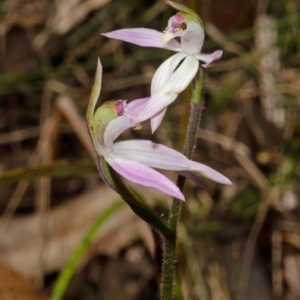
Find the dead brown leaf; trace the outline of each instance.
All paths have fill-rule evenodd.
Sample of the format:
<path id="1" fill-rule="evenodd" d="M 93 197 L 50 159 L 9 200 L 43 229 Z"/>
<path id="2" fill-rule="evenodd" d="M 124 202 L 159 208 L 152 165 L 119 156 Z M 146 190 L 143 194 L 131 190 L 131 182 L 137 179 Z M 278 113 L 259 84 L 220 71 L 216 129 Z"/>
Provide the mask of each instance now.
<path id="1" fill-rule="evenodd" d="M 14 271 L 9 267 L 4 264 L 0 263 L 0 300 L 11 300 L 15 299 L 30 300 L 45 300 L 49 298 L 45 294 L 38 290 L 36 288 L 33 282 Z"/>
<path id="2" fill-rule="evenodd" d="M 119 200 L 119 196 L 108 187 L 102 186 L 84 193 L 77 197 L 66 202 L 60 206 L 51 210 L 43 221 L 43 230 L 41 230 L 41 219 L 39 214 L 26 217 L 16 217 L 9 222 L 1 233 L 0 242 L 1 253 L 0 254 L 0 260 L 4 262 L 25 276 L 37 279 L 41 279 L 43 275 L 51 272 L 61 270 L 66 263 L 75 248 L 80 242 L 84 234 L 92 222 L 98 215 L 115 202 Z M 95 252 L 110 255 L 116 255 L 121 248 L 127 245 L 135 238 L 140 235 L 146 241 L 149 247 L 154 248 L 154 246 L 149 245 L 149 238 L 151 234 L 149 226 L 132 213 L 129 207 L 124 205 L 102 226 L 97 235 L 91 248 L 85 257 L 85 260 Z"/>

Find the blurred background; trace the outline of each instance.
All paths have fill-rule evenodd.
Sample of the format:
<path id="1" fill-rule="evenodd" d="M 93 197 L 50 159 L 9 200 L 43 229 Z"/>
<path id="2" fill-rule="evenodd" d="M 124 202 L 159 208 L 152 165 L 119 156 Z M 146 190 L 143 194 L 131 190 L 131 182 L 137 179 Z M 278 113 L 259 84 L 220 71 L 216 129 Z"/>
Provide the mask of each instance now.
<path id="1" fill-rule="evenodd" d="M 140 300 L 157 299 L 161 243 L 146 224 L 137 218 L 118 196 L 101 182 L 94 164 L 94 153 L 86 130 L 85 113 L 94 77 L 97 57 L 101 58 L 105 70 L 99 103 L 109 100 L 122 99 L 132 100 L 148 96 L 152 76 L 159 65 L 173 53 L 167 50 L 144 48 L 103 37 L 101 33 L 122 28 L 145 27 L 163 31 L 175 11 L 160 0 L 154 1 L 130 0 L 0 0 L 0 285 L 0 299 L 105 299 Z M 299 158 L 300 136 L 299 108 L 300 104 L 300 26 L 300 0 L 275 1 L 259 0 L 187 0 L 181 2 L 196 10 L 204 21 L 206 36 L 203 52 L 209 53 L 221 48 L 224 52 L 221 61 L 206 71 L 205 106 L 193 159 L 215 168 L 233 181 L 233 186 L 222 186 L 208 180 L 206 190 L 187 182 L 185 192 L 187 200 L 183 207 L 179 238 L 178 276 L 175 299 L 227 300 L 232 299 L 300 299 L 300 257 Z M 148 121 L 144 123 L 142 130 L 124 132 L 123 139 L 141 138 L 148 139 L 182 150 L 189 109 L 189 89 L 169 107 L 162 125 L 152 137 Z M 171 199 L 158 192 L 132 184 L 133 189 L 161 214 L 166 216 Z"/>

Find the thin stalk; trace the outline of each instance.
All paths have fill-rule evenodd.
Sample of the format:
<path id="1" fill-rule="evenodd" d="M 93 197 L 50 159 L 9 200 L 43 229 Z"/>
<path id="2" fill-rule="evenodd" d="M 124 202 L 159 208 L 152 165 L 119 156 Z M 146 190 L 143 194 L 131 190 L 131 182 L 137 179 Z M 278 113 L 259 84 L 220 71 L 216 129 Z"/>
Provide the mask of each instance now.
<path id="1" fill-rule="evenodd" d="M 174 198 L 172 204 L 168 222 L 170 228 L 173 232 L 173 234 L 168 236 L 164 236 L 164 246 L 163 259 L 162 272 L 161 295 L 161 300 L 171 300 L 173 296 L 173 286 L 176 270 L 176 253 L 177 229 L 180 216 L 182 201 Z M 200 67 L 197 75 L 193 83 L 193 88 L 191 100 L 191 106 L 189 120 L 187 127 L 183 153 L 187 158 L 191 159 L 196 141 L 197 137 L 197 132 L 199 127 L 203 105 L 202 98 L 203 100 L 203 95 L 205 76 L 204 70 Z M 181 191 L 184 189 L 185 177 L 179 176 L 178 175 L 177 184 Z"/>

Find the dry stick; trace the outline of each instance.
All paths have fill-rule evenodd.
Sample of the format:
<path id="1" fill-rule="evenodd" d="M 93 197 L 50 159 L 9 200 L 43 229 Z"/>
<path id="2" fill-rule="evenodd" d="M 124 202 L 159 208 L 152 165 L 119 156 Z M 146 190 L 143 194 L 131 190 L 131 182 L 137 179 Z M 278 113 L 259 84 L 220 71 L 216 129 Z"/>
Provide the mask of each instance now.
<path id="1" fill-rule="evenodd" d="M 95 160 L 95 153 L 91 145 L 88 135 L 87 131 L 86 124 L 83 118 L 78 112 L 73 104 L 71 99 L 65 96 L 62 96 L 57 99 L 57 107 L 60 113 L 62 113 L 66 118 L 89 154 Z M 26 181 L 21 181 L 18 185 L 11 198 L 0 220 L 0 230 L 3 230 L 11 218 L 13 214 L 18 206 L 30 182 Z M 34 152 L 31 156 L 29 160 L 28 165 L 32 165 L 36 164 L 40 161 L 41 157 L 41 153 L 46 150 L 45 145 L 41 144 L 41 136 L 38 144 Z M 59 117 L 58 111 L 56 115 L 57 121 L 53 125 L 51 132 L 57 131 L 58 126 L 57 122 L 60 122 Z M 19 132 L 17 135 L 19 136 Z"/>
<path id="2" fill-rule="evenodd" d="M 19 183 L 7 205 L 0 219 L 0 232 L 5 230 L 7 223 L 8 223 L 19 204 L 21 199 L 23 196 L 29 184 L 29 182 L 27 181 L 23 181 Z M 35 156 L 33 154 L 31 158 Z"/>
<path id="3" fill-rule="evenodd" d="M 281 231 L 277 230 L 273 230 L 271 238 L 272 242 L 272 276 L 273 294 L 274 294 L 276 298 L 278 298 L 282 297 L 283 291 L 283 280 L 282 259 L 282 239 L 283 235 Z"/>
<path id="4" fill-rule="evenodd" d="M 269 204 L 272 199 L 271 195 L 271 191 L 267 190 L 261 192 L 260 203 L 259 208 L 249 234 L 247 240 L 245 247 L 245 252 L 243 258 L 240 276 L 239 284 L 238 289 L 237 300 L 242 300 L 246 299 L 246 295 L 250 274 L 252 262 L 254 254 L 254 251 L 258 236 L 264 223 L 265 219 L 267 213 L 269 208 Z M 266 196 L 267 200 L 264 199 L 264 196 Z"/>
<path id="5" fill-rule="evenodd" d="M 18 142 L 29 139 L 30 138 L 35 138 L 39 136 L 39 128 L 37 127 L 33 127 L 31 128 L 24 129 L 18 130 L 16 130 L 6 134 L 0 134 L 0 145 L 10 144 Z"/>
<path id="6" fill-rule="evenodd" d="M 19 204 L 24 194 L 25 193 L 30 182 L 28 181 L 21 181 L 18 185 L 13 194 L 4 212 L 1 217 L 0 222 L 0 230 L 4 230 L 7 224 L 11 218 Z M 53 131 L 57 131 L 58 126 L 57 122 L 60 122 L 59 117 L 59 112 L 57 111 L 54 117 L 58 120 L 55 123 L 56 127 L 48 126 L 51 122 L 44 125 L 39 138 L 36 148 L 33 153 L 30 157 L 28 162 L 28 166 L 35 165 L 41 161 L 43 153 L 47 151 L 48 147 L 48 143 L 46 144 L 42 141 L 48 134 L 52 135 Z"/>
<path id="7" fill-rule="evenodd" d="M 93 160 L 94 161 L 96 161 L 96 155 L 90 140 L 87 128 L 86 122 L 83 118 L 78 112 L 71 99 L 65 96 L 60 96 L 57 100 L 56 104 L 58 109 L 59 109 L 62 114 L 67 120 L 70 124 L 74 131 L 77 135 L 82 144 L 85 148 L 90 156 Z"/>
<path id="8" fill-rule="evenodd" d="M 49 88 L 45 88 L 43 95 L 41 100 L 42 104 L 40 116 L 40 121 L 41 125 L 40 132 L 41 137 L 38 143 L 38 150 L 40 158 L 39 163 L 47 163 L 51 162 L 55 145 L 54 141 L 56 136 L 59 134 L 58 128 L 61 121 L 60 113 L 56 110 L 51 113 L 52 102 L 51 104 L 52 92 Z M 35 180 L 35 185 L 36 189 L 35 198 L 36 211 L 39 215 L 40 229 L 39 231 L 42 244 L 41 250 L 39 253 L 39 270 L 40 274 L 43 274 L 46 267 L 46 258 L 48 254 L 47 242 L 49 238 L 49 218 L 48 209 L 50 205 L 51 185 L 51 177 L 42 177 Z"/>
<path id="9" fill-rule="evenodd" d="M 18 206 L 23 196 L 27 189 L 29 182 L 27 181 L 21 181 L 18 185 L 13 194 L 4 212 L 1 217 L 0 224 L 0 230 L 3 230 L 11 218 L 13 214 Z M 32 128 L 30 129 L 19 130 L 6 135 L 6 139 L 1 141 L 4 143 L 9 141 L 14 142 L 23 140 L 27 138 L 38 136 L 39 131 L 38 128 Z M 28 165 L 36 164 L 41 159 L 42 151 L 39 151 L 39 145 L 42 138 L 42 134 L 37 146 L 34 152 L 31 156 L 29 160 Z"/>
<path id="10" fill-rule="evenodd" d="M 243 259 L 242 264 L 238 289 L 237 300 L 242 300 L 246 299 L 246 295 L 250 276 L 251 268 L 254 254 L 255 244 L 256 246 L 258 236 L 261 230 L 265 220 L 270 204 L 273 200 L 273 194 L 274 190 L 267 189 L 261 192 L 260 202 L 257 214 L 256 215 L 255 220 L 252 226 L 249 234 L 247 240 L 245 247 L 245 251 Z"/>
<path id="11" fill-rule="evenodd" d="M 224 49 L 228 52 L 229 52 L 236 54 L 241 55 L 246 52 L 245 51 L 240 45 L 233 42 L 228 39 L 227 38 L 216 26 L 211 23 L 207 22 L 205 25 L 205 30 L 208 36 L 221 45 L 223 49 Z"/>
<path id="12" fill-rule="evenodd" d="M 40 159 L 39 163 L 47 163 L 51 161 L 51 150 L 52 146 L 51 139 L 53 128 L 53 118 L 50 116 L 51 112 L 51 99 L 52 93 L 49 89 L 45 89 L 41 101 L 42 105 L 40 115 L 40 137 L 37 149 Z M 41 214 L 41 218 L 45 213 L 50 201 L 50 185 L 51 183 L 49 178 L 40 178 L 35 181 L 36 192 L 35 196 L 35 200 L 36 210 Z"/>
<path id="13" fill-rule="evenodd" d="M 243 144 L 223 135 L 201 129 L 199 133 L 200 138 L 219 144 L 226 150 L 232 152 L 237 160 L 249 176 L 252 182 L 261 192 L 260 202 L 257 214 L 254 222 L 252 226 L 246 243 L 244 257 L 243 259 L 239 283 L 237 300 L 244 300 L 246 295 L 255 247 L 258 236 L 264 223 L 265 218 L 269 208 L 270 202 L 273 201 L 274 197 L 278 197 L 278 192 L 276 188 L 272 189 L 267 189 L 267 179 L 256 166 L 247 155 L 249 152 L 248 148 Z"/>
<path id="14" fill-rule="evenodd" d="M 248 175 L 251 181 L 257 188 L 261 190 L 265 189 L 267 183 L 267 179 L 264 175 L 256 166 L 251 160 L 248 155 L 249 151 L 250 152 L 247 146 L 240 142 L 235 141 L 235 140 L 224 135 L 220 134 L 208 130 L 200 129 L 199 130 L 198 138 L 203 139 L 207 141 L 215 143 L 221 146 L 225 150 L 232 153 L 236 159 L 240 164 Z"/>
<path id="15" fill-rule="evenodd" d="M 258 144 L 258 145 L 262 146 L 266 144 L 266 135 L 264 131 L 260 125 L 257 121 L 255 114 L 253 111 L 253 102 L 251 101 L 242 101 L 243 109 L 243 114 L 247 123 L 248 123 L 249 127 L 255 138 Z"/>

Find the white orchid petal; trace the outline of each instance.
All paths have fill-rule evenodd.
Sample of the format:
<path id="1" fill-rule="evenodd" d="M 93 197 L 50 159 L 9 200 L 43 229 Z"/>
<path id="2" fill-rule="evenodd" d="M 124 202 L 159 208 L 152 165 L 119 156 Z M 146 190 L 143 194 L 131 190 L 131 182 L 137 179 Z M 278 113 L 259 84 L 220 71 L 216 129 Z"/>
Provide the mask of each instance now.
<path id="1" fill-rule="evenodd" d="M 138 115 L 136 119 L 136 122 L 142 122 L 146 120 L 151 118 L 164 109 L 175 100 L 178 94 L 173 92 L 170 92 L 166 94 L 161 93 L 157 93 L 152 97 L 149 100 L 141 111 Z M 149 106 L 149 104 L 150 100 L 151 102 Z"/>
<path id="2" fill-rule="evenodd" d="M 196 58 L 200 60 L 205 62 L 205 64 L 202 64 L 202 67 L 206 68 L 211 66 L 215 63 L 219 61 L 223 53 L 223 51 L 222 50 L 218 50 L 210 54 L 199 54 L 195 55 Z"/>
<path id="3" fill-rule="evenodd" d="M 185 53 L 177 53 L 169 58 L 160 65 L 153 76 L 151 83 L 151 95 L 153 95 L 167 80 L 175 70 L 176 68 L 179 64 L 181 60 L 187 56 Z"/>
<path id="4" fill-rule="evenodd" d="M 166 108 L 164 109 L 157 114 L 151 118 L 151 129 L 152 133 L 154 133 L 161 123 L 164 116 L 166 112 Z"/>
<path id="5" fill-rule="evenodd" d="M 183 195 L 177 186 L 166 177 L 155 170 L 154 170 L 147 166 L 135 161 L 125 159 L 118 156 L 114 154 L 111 154 L 106 157 L 106 160 L 111 167 L 118 173 L 123 176 L 127 179 L 133 182 L 143 185 L 143 186 L 155 188 L 169 195 L 177 198 L 184 201 L 185 199 Z"/>
<path id="6" fill-rule="evenodd" d="M 189 161 L 190 165 L 190 170 L 197 173 L 202 176 L 208 178 L 212 180 L 223 184 L 230 185 L 232 184 L 230 180 L 226 177 L 220 173 L 211 168 L 207 166 L 194 161 Z"/>
<path id="7" fill-rule="evenodd" d="M 129 29 L 123 29 L 110 32 L 101 34 L 109 38 L 112 38 L 135 44 L 140 46 L 149 47 L 154 47 L 167 49 L 175 51 L 180 51 L 181 49 L 179 42 L 175 40 L 172 40 L 164 44 L 164 33 L 152 29 L 144 28 L 131 28 Z"/>
<path id="8" fill-rule="evenodd" d="M 162 86 L 159 90 L 159 92 L 163 93 L 163 92 L 167 93 L 170 91 L 178 93 L 176 94 L 180 93 L 187 88 L 187 87 L 191 82 L 195 76 L 199 67 L 199 61 L 195 58 L 192 56 L 187 56 L 181 64 L 169 78 Z M 151 100 L 151 97 L 149 101 L 147 104 L 148 105 Z"/>
<path id="9" fill-rule="evenodd" d="M 151 97 L 144 97 L 146 98 L 137 99 L 130 102 L 127 106 L 130 113 L 133 114 L 137 115 L 150 98 Z"/>
<path id="10" fill-rule="evenodd" d="M 199 62 L 195 57 L 187 56 L 181 64 L 162 86 L 151 97 L 137 117 L 137 122 L 141 122 L 153 117 L 176 99 L 177 95 L 185 89 L 190 83 L 194 77 L 197 71 L 199 66 Z"/>
<path id="11" fill-rule="evenodd" d="M 190 55 L 194 55 L 195 54 L 200 53 L 201 50 L 204 42 L 204 37 L 205 37 L 203 28 L 199 23 L 193 22 L 192 21 L 187 23 L 187 27 L 185 32 L 183 36 L 182 34 L 181 41 L 181 46 L 183 51 Z"/>
<path id="12" fill-rule="evenodd" d="M 161 169 L 177 171 L 182 170 L 190 170 L 189 160 L 182 154 L 177 151 L 163 145 L 154 143 L 148 140 L 131 140 L 129 141 L 123 141 L 119 142 L 114 145 L 113 153 L 119 156 L 127 159 L 136 161 L 150 167 Z"/>
<path id="13" fill-rule="evenodd" d="M 131 124 L 129 119 L 125 116 L 120 116 L 110 121 L 110 122 L 107 126 L 104 133 L 104 140 L 105 146 L 109 149 L 113 149 L 113 143 L 116 138 L 127 129 L 131 127 Z"/>
<path id="14" fill-rule="evenodd" d="M 229 185 L 231 183 L 229 179 L 213 169 L 205 165 L 188 159 L 182 154 L 175 150 L 161 144 L 157 144 L 147 140 L 133 140 L 129 141 L 123 141 L 119 142 L 114 145 L 113 154 L 122 158 L 135 161 L 147 166 L 159 169 L 170 170 L 179 172 L 203 186 L 203 180 L 201 180 L 201 176 L 205 177 L 220 183 Z M 195 173 L 193 176 L 191 172 Z"/>

